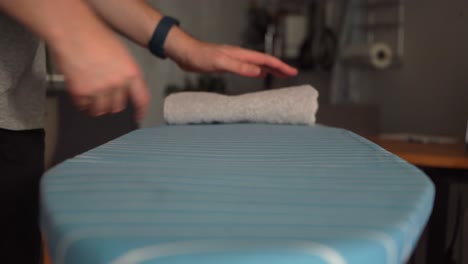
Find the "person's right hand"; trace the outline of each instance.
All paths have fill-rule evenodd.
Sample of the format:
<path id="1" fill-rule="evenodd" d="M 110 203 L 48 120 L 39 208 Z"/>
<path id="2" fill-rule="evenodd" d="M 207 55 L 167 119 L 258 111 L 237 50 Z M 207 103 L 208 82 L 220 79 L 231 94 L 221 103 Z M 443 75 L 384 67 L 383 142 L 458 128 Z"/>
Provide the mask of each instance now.
<path id="1" fill-rule="evenodd" d="M 141 120 L 145 113 L 150 99 L 150 95 L 140 69 L 128 52 L 115 36 L 109 31 L 105 29 L 100 32 L 87 32 L 79 38 L 68 40 L 65 46 L 62 44 L 55 50 L 53 44 L 51 49 L 60 70 L 64 74 L 67 88 L 75 104 L 80 110 L 88 112 L 91 116 L 100 116 L 106 114 L 119 112 L 125 109 L 129 99 L 132 102 L 136 112 L 136 119 Z"/>

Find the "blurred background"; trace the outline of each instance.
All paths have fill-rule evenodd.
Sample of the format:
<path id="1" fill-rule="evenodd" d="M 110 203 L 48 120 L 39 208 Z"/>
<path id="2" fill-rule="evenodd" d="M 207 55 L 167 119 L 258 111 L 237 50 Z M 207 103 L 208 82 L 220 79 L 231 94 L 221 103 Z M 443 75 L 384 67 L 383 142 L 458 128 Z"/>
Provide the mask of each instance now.
<path id="1" fill-rule="evenodd" d="M 352 104 L 360 114 L 368 110 L 375 124 L 368 124 L 372 128 L 353 128 L 358 131 L 376 128 L 380 133 L 418 133 L 461 137 L 465 135 L 468 116 L 468 18 L 467 14 L 468 2 L 463 0 L 455 0 L 448 2 L 432 0 L 423 1 L 379 0 L 372 1 L 358 0 L 293 1 L 251 0 L 222 1 L 218 0 L 151 0 L 150 3 L 164 12 L 181 20 L 183 28 L 198 38 L 208 41 L 238 45 L 272 53 L 299 68 L 301 73 L 297 78 L 282 80 L 251 80 L 229 75 L 217 76 L 223 78 L 227 93 L 233 94 L 305 83 L 312 84 L 320 93 L 321 113 L 328 119 L 328 105 L 333 104 L 345 105 Z M 188 77 L 196 84 L 198 76 L 181 71 L 174 63 L 156 59 L 146 50 L 127 42 L 130 49 L 143 69 L 153 96 L 151 109 L 141 126 L 146 127 L 162 124 L 162 107 L 164 92 L 170 85 L 184 86 Z M 366 55 L 377 44 L 382 44 L 381 52 L 383 64 L 373 64 Z M 346 114 L 354 113 L 353 107 L 345 109 Z"/>
<path id="2" fill-rule="evenodd" d="M 437 0 L 290 0 L 286 1 L 262 0 L 149 0 L 151 4 L 166 14 L 178 18 L 186 31 L 205 41 L 237 45 L 272 54 L 299 68 L 299 76 L 288 79 L 277 79 L 270 77 L 263 79 L 247 79 L 228 74 L 212 75 L 191 74 L 181 71 L 172 61 L 155 59 L 147 50 L 122 39 L 128 46 L 143 70 L 153 97 L 150 110 L 140 127 L 149 127 L 164 124 L 162 112 L 164 96 L 169 93 L 182 90 L 202 90 L 230 94 L 236 94 L 308 83 L 315 87 L 320 93 L 318 123 L 346 128 L 365 137 L 386 135 L 403 140 L 429 141 L 433 143 L 464 141 L 467 132 L 468 112 L 468 0 L 441 1 Z M 50 166 L 135 129 L 140 126 L 133 121 L 131 107 L 121 114 L 93 119 L 87 117 L 74 109 L 65 93 L 63 80 L 49 62 L 50 84 L 48 95 L 47 162 Z M 468 261 L 461 246 L 457 251 L 458 261 Z"/>
<path id="3" fill-rule="evenodd" d="M 274 54 L 300 68 L 301 74 L 295 79 L 272 81 L 272 87 L 279 87 L 309 82 L 321 92 L 320 104 L 338 103 L 343 104 L 374 105 L 378 113 L 378 132 L 399 132 L 433 134 L 460 137 L 464 136 L 468 117 L 468 13 L 468 2 L 463 0 L 446 1 L 341 1 L 337 0 L 319 1 L 262 1 L 240 0 L 233 1 L 203 0 L 192 1 L 184 0 L 152 0 L 152 4 L 164 12 L 180 19 L 184 29 L 203 40 L 244 46 L 260 50 L 269 46 L 267 34 L 273 35 Z M 144 121 L 143 126 L 153 126 L 162 123 L 162 91 L 170 84 L 182 84 L 189 75 L 181 71 L 171 62 L 157 60 L 150 56 L 146 50 L 130 46 L 145 72 L 147 81 L 152 89 L 154 99 L 150 113 Z M 376 43 L 387 44 L 393 54 L 389 65 L 377 69 L 369 63 L 343 65 L 347 50 L 354 47 L 364 47 Z M 249 80 L 227 75 L 224 76 L 229 94 L 264 89 L 264 80 Z M 334 81 L 338 83 L 331 87 Z"/>

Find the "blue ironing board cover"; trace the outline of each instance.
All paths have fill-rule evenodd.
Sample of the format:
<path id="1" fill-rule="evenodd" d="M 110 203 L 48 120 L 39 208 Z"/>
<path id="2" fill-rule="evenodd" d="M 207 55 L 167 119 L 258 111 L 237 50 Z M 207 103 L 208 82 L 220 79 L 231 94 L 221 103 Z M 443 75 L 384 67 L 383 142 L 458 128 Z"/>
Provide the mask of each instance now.
<path id="1" fill-rule="evenodd" d="M 67 161 L 50 170 L 43 179 L 41 185 L 41 224 L 54 264 L 142 263 L 175 264 L 280 264 L 320 264 L 324 263 L 347 264 L 385 264 L 404 263 L 410 256 L 431 212 L 435 192 L 433 184 L 420 170 L 374 144 L 346 130 L 319 126 L 289 126 L 250 124 L 216 125 L 165 126 L 135 131 Z"/>

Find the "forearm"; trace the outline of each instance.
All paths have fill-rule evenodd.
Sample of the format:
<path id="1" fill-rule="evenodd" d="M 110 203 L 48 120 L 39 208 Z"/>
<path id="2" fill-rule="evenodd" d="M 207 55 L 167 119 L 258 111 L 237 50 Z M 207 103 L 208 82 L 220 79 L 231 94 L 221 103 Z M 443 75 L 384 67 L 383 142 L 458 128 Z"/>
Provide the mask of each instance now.
<path id="1" fill-rule="evenodd" d="M 105 21 L 113 28 L 134 42 L 146 48 L 157 26 L 163 15 L 144 0 L 86 0 Z M 173 27 L 169 33 L 164 44 L 164 48 L 167 56 L 173 59 L 184 54 L 190 43 L 196 41 L 195 39 L 178 27 Z"/>
<path id="2" fill-rule="evenodd" d="M 147 45 L 154 31 L 156 26 L 162 18 L 162 14 L 153 8 L 143 0 L 86 0 L 98 14 L 105 21 L 113 28 L 133 41 L 143 46 Z"/>
<path id="3" fill-rule="evenodd" d="M 165 55 L 174 61 L 184 70 L 200 72 L 231 72 L 250 77 L 263 77 L 267 72 L 271 72 L 277 76 L 294 76 L 298 71 L 292 68 L 275 58 L 261 53 L 245 50 L 240 48 L 213 44 L 200 41 L 186 33 L 179 26 L 173 26 L 169 31 L 167 36 L 163 45 Z M 154 32 L 163 16 L 161 13 L 152 7 L 143 0 L 86 0 L 102 18 L 113 28 L 142 46 L 147 47 Z"/>
<path id="4" fill-rule="evenodd" d="M 41 0 L 39 4 L 36 0 L 0 0 L 0 11 L 4 12 L 19 21 L 42 38 L 56 53 L 69 52 L 78 45 L 81 45 L 92 40 L 95 35 L 110 35 L 111 33 L 88 6 L 87 3 L 81 0 Z"/>

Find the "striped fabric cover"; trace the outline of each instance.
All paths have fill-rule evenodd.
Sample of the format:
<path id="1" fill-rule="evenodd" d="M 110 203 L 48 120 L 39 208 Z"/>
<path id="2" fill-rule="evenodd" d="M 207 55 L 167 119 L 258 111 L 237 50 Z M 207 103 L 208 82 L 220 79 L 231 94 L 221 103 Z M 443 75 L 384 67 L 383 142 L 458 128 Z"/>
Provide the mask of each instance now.
<path id="1" fill-rule="evenodd" d="M 61 164 L 48 172 L 42 182 L 42 210 L 41 223 L 54 264 L 142 263 L 175 264 L 267 264 L 320 264 L 325 263 L 346 264 L 384 264 L 405 263 L 412 251 L 430 214 L 434 197 L 434 187 L 427 177 L 416 168 L 359 136 L 345 130 L 323 127 L 236 124 L 230 125 L 169 126 L 138 130 Z"/>

